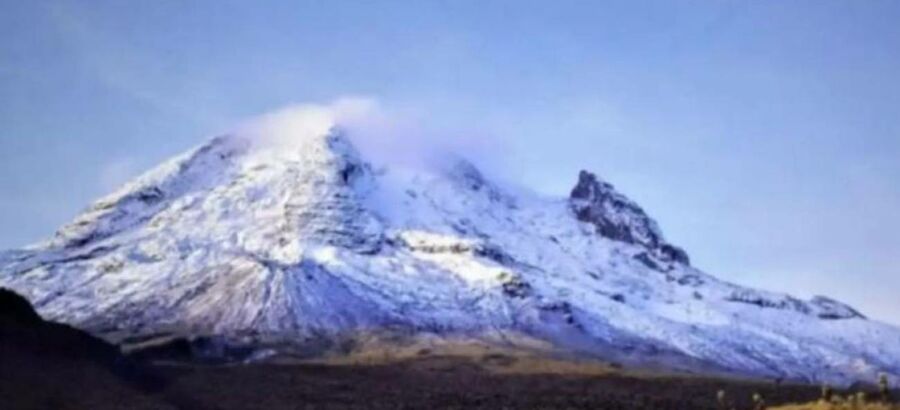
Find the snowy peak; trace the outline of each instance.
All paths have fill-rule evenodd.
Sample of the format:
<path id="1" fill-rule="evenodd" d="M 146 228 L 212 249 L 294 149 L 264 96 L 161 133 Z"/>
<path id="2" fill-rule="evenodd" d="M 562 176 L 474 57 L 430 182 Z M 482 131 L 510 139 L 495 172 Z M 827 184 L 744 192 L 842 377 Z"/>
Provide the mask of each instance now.
<path id="1" fill-rule="evenodd" d="M 298 262 L 301 251 L 298 240 L 350 247 L 366 252 L 376 249 L 380 240 L 375 221 L 360 204 L 357 191 L 364 190 L 373 183 L 370 167 L 362 161 L 353 146 L 335 127 L 322 134 L 299 135 L 295 138 L 272 140 L 244 135 L 227 135 L 215 138 L 206 144 L 147 173 L 113 194 L 97 202 L 73 222 L 60 230 L 52 244 L 70 249 L 89 247 L 109 237 L 127 233 L 140 234 L 140 229 L 165 230 L 182 239 L 180 246 L 188 250 L 200 245 L 198 237 L 204 242 L 221 242 L 225 246 L 260 252 L 277 260 Z M 215 226 L 214 232 L 193 232 L 191 227 Z"/>
<path id="2" fill-rule="evenodd" d="M 579 174 L 579 181 L 570 193 L 570 206 L 579 220 L 592 224 L 596 229 L 597 233 L 610 239 L 643 246 L 655 257 L 665 262 L 676 262 L 686 265 L 690 264 L 687 253 L 681 249 L 668 243 L 663 239 L 662 234 L 655 221 L 648 216 L 641 207 L 620 193 L 609 183 L 590 172 L 582 170 Z M 646 259 L 648 264 L 655 263 Z"/>
<path id="3" fill-rule="evenodd" d="M 192 192 L 201 191 L 216 185 L 233 172 L 236 158 L 246 154 L 251 146 L 248 141 L 226 136 L 215 138 L 200 148 L 171 160 L 143 175 L 112 194 L 96 202 L 69 224 L 58 231 L 52 243 L 69 248 L 77 248 L 118 233 L 147 221 L 159 212 L 163 211 L 175 200 Z"/>
<path id="4" fill-rule="evenodd" d="M 426 169 L 400 164 L 380 164 L 375 171 L 330 117 L 304 114 L 301 118 L 279 117 L 251 130 L 217 138 L 163 164 L 91 206 L 51 240 L 23 250 L 0 253 L 0 284 L 28 297 L 43 316 L 74 325 L 115 342 L 140 343 L 160 337 L 213 340 L 216 345 L 246 351 L 311 355 L 341 352 L 344 346 L 363 346 L 374 334 L 401 341 L 466 339 L 613 360 L 620 363 L 798 379 L 847 382 L 883 371 L 900 375 L 900 330 L 865 318 L 850 307 L 822 296 L 809 301 L 726 283 L 691 266 L 687 254 L 664 239 L 655 221 L 637 204 L 591 173 L 583 170 L 569 197 L 546 197 L 494 183 L 467 160 L 446 154 Z"/>

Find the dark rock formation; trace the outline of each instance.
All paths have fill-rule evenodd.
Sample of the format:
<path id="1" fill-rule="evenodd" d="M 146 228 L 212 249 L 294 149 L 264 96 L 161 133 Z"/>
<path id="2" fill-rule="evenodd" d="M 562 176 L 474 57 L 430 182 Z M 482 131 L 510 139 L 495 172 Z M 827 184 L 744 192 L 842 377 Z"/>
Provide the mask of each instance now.
<path id="1" fill-rule="evenodd" d="M 592 173 L 582 170 L 579 174 L 579 181 L 570 193 L 570 206 L 578 219 L 594 225 L 598 234 L 611 239 L 645 247 L 653 257 L 662 262 L 673 262 L 690 265 L 689 258 L 685 251 L 665 241 L 655 221 L 648 216 L 641 207 L 620 193 L 610 184 L 598 178 Z M 655 264 L 644 263 L 653 268 Z"/>
<path id="2" fill-rule="evenodd" d="M 9 290 L 0 288 L 0 331 L 15 326 L 31 326 L 40 325 L 43 321 L 30 304 L 25 298 Z"/>
<path id="3" fill-rule="evenodd" d="M 112 408 L 112 403 L 129 403 L 128 408 L 177 408 L 167 403 L 148 398 L 146 394 L 160 391 L 164 387 L 161 378 L 145 369 L 137 362 L 123 356 L 117 347 L 72 327 L 43 320 L 25 298 L 9 290 L 0 288 L 0 409 L 48 408 L 59 409 Z"/>

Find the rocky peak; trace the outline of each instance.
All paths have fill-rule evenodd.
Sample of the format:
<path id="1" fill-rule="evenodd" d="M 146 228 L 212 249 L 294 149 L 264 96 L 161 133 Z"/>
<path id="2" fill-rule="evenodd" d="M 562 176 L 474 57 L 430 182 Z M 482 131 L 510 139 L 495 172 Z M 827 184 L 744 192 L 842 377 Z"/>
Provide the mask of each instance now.
<path id="1" fill-rule="evenodd" d="M 457 181 L 463 184 L 468 188 L 474 190 L 478 190 L 485 186 L 487 183 L 483 175 L 474 164 L 462 158 L 454 157 L 451 162 L 451 164 L 448 168 L 447 173 Z"/>
<path id="2" fill-rule="evenodd" d="M 683 250 L 666 242 L 655 221 L 647 215 L 641 207 L 617 191 L 613 185 L 599 178 L 593 173 L 583 170 L 579 174 L 579 181 L 570 193 L 570 206 L 578 219 L 594 225 L 598 234 L 614 240 L 640 245 L 648 249 L 649 253 L 664 262 L 677 262 L 689 265 L 689 258 Z"/>

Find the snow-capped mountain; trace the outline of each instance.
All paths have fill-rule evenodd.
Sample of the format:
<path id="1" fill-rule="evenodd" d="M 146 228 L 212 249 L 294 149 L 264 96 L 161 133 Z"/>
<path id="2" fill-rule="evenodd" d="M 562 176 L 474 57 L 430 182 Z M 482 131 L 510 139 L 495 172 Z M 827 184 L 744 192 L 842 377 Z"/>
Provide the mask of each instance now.
<path id="1" fill-rule="evenodd" d="M 900 376 L 900 329 L 867 319 L 848 306 L 822 296 L 807 300 L 730 284 L 692 267 L 686 252 L 665 240 L 655 222 L 635 203 L 589 171 L 581 172 L 568 198 L 545 197 L 492 183 L 469 162 L 454 158 L 430 167 L 374 167 L 364 160 L 338 127 L 286 141 L 261 143 L 258 138 L 231 135 L 218 138 L 147 173 L 111 195 L 101 199 L 47 241 L 22 250 L 0 253 L 0 285 L 27 296 L 45 318 L 74 325 L 114 342 L 134 342 L 163 336 L 204 337 L 225 346 L 281 350 L 310 355 L 338 351 L 370 334 L 388 334 L 394 337 L 467 338 L 512 346 L 519 345 L 634 364 L 654 363 L 677 368 L 838 383 L 873 379 L 878 371 Z"/>

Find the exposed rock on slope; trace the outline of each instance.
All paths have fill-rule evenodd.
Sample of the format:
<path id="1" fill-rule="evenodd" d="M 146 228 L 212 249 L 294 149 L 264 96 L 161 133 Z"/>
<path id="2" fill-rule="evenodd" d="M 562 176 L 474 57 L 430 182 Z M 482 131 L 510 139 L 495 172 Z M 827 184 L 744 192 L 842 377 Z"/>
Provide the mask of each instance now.
<path id="1" fill-rule="evenodd" d="M 578 182 L 572 191 L 570 197 L 571 206 L 577 218 L 581 221 L 589 223 L 595 226 L 599 234 L 613 240 L 642 246 L 659 261 L 666 262 L 673 262 L 690 265 L 688 255 L 683 250 L 668 243 L 664 240 L 656 222 L 647 215 L 640 206 L 616 191 L 612 185 L 607 182 L 599 180 L 594 174 L 581 170 Z"/>

